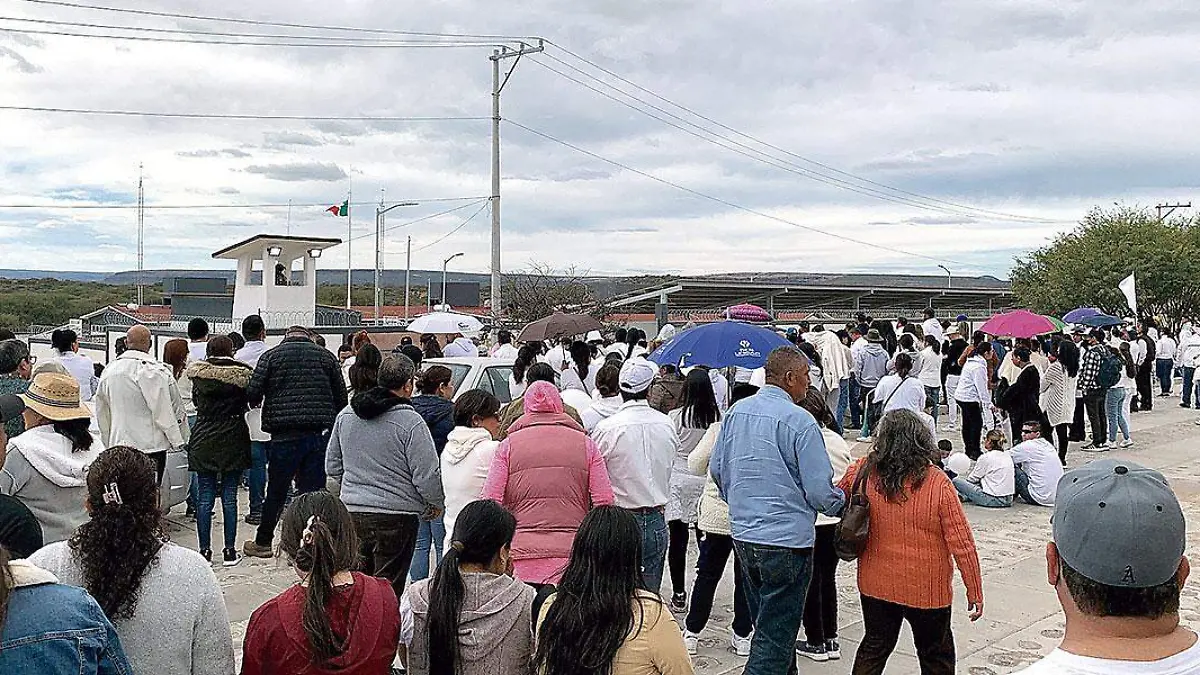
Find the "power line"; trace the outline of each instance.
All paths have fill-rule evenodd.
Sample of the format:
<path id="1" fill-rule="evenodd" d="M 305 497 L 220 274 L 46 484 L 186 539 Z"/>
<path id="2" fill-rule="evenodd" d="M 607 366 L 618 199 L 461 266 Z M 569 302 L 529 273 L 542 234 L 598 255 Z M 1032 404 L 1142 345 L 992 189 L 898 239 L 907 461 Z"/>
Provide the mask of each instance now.
<path id="1" fill-rule="evenodd" d="M 297 47 L 312 48 L 354 48 L 377 49 L 422 48 L 475 48 L 491 46 L 483 43 L 462 43 L 440 42 L 417 43 L 405 42 L 383 43 L 365 43 L 338 41 L 304 43 L 268 41 L 205 40 L 182 38 L 165 38 L 136 35 L 121 35 L 99 34 L 0 27 L 0 32 L 33 35 L 46 35 L 158 43 L 248 46 Z"/>
<path id="2" fill-rule="evenodd" d="M 547 43 L 574 58 L 634 88 L 708 123 L 753 142 L 822 169 L 844 176 L 853 180 L 893 192 L 946 206 L 1004 218 L 1046 223 L 1064 222 L 996 211 L 957 203 L 898 188 L 857 175 L 790 151 L 738 130 L 665 97 L 552 41 L 546 39 Z M 621 91 L 620 89 L 561 60 L 546 52 L 547 57 L 603 83 L 609 87 Z M 622 91 L 626 96 L 635 97 Z"/>
<path id="3" fill-rule="evenodd" d="M 400 224 L 384 227 L 384 233 L 388 232 L 406 227 L 465 209 L 483 202 L 487 202 L 488 197 L 482 197 L 476 201 L 422 217 Z M 366 234 L 354 236 L 348 240 L 353 241 L 369 237 L 375 237 L 374 231 Z"/>
<path id="4" fill-rule="evenodd" d="M 410 122 L 451 121 L 486 121 L 492 118 L 481 116 L 326 116 L 206 113 L 177 113 L 145 111 L 94 109 L 0 105 L 0 110 L 53 113 L 107 116 L 126 116 L 193 119 L 271 120 L 280 121 L 385 121 Z"/>
<path id="5" fill-rule="evenodd" d="M 456 227 L 432 242 L 412 250 L 415 252 L 425 250 L 441 242 L 461 230 L 487 208 L 488 204 L 485 202 L 480 208 Z"/>
<path id="6" fill-rule="evenodd" d="M 823 235 L 885 251 L 941 263 L 949 263 L 957 265 L 965 264 L 958 261 L 930 256 L 833 233 L 735 203 L 682 185 L 641 170 L 626 165 L 507 118 L 505 122 L 534 135 L 565 146 L 578 152 L 617 167 L 701 198 L 723 205 L 730 208 Z"/>
<path id="7" fill-rule="evenodd" d="M 536 40 L 538 36 L 522 36 L 434 32 L 322 25 L 256 20 L 240 18 L 197 15 L 85 4 L 54 0 L 22 0 L 28 3 L 88 10 L 176 19 L 204 21 L 311 30 L 428 37 L 483 39 L 509 41 Z"/>
<path id="8" fill-rule="evenodd" d="M 237 204 L 147 204 L 143 207 L 148 210 L 160 209 L 158 210 L 247 209 L 286 208 L 290 206 L 300 208 L 322 208 L 330 206 L 332 202 L 302 204 L 302 203 Z M 67 210 L 111 210 L 138 209 L 138 204 L 0 204 L 0 210 L 19 209 Z M 422 203 L 463 201 L 473 202 L 459 208 L 465 208 L 481 200 L 486 200 L 487 196 L 471 196 L 473 197 L 432 198 L 413 200 Z M 375 206 L 376 202 L 352 202 L 350 206 Z"/>

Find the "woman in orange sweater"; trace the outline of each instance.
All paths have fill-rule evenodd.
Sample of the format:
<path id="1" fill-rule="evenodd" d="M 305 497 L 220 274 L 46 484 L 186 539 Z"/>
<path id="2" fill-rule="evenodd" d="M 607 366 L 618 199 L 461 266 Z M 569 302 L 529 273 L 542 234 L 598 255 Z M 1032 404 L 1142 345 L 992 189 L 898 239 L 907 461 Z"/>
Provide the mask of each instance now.
<path id="1" fill-rule="evenodd" d="M 855 675 L 881 674 L 896 643 L 904 620 L 910 624 L 923 675 L 955 673 L 955 652 L 951 627 L 953 560 L 964 579 L 971 621 L 979 620 L 984 610 L 980 566 L 972 533 L 957 494 L 947 475 L 930 464 L 936 444 L 927 425 L 910 410 L 893 410 L 881 419 L 872 452 L 849 469 L 839 484 L 849 497 L 858 472 L 869 471 L 865 480 L 870 512 L 869 537 L 858 563 L 858 583 L 861 599 L 865 633 L 852 668 Z"/>

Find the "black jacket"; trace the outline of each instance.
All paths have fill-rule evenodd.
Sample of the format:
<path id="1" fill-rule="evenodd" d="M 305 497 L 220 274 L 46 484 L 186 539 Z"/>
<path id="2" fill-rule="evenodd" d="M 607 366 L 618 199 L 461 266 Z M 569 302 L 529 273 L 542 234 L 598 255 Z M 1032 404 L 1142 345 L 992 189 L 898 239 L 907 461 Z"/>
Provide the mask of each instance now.
<path id="1" fill-rule="evenodd" d="M 434 395 L 418 395 L 411 400 L 412 407 L 418 412 L 425 421 L 431 432 L 437 454 L 440 456 L 448 441 L 448 436 L 454 427 L 454 404 L 447 399 Z"/>
<path id="2" fill-rule="evenodd" d="M 1012 420 L 1019 424 L 1027 421 L 1040 419 L 1041 415 L 1039 406 L 1040 388 L 1040 373 L 1036 367 L 1030 365 L 1025 367 L 1015 381 L 1008 386 L 997 405 L 1008 412 Z"/>
<path id="3" fill-rule="evenodd" d="M 253 372 L 250 366 L 230 358 L 212 358 L 208 360 L 192 362 L 185 373 L 192 381 L 194 402 L 198 411 L 188 445 L 189 471 L 209 473 L 223 473 L 248 469 L 251 465 L 251 441 L 245 417 L 248 408 L 246 390 Z"/>
<path id="4" fill-rule="evenodd" d="M 341 370 L 333 353 L 303 337 L 290 337 L 261 356 L 247 390 L 248 401 L 251 407 L 262 404 L 263 430 L 275 436 L 285 436 L 324 431 L 332 427 L 336 415 L 347 406 L 347 392 Z"/>

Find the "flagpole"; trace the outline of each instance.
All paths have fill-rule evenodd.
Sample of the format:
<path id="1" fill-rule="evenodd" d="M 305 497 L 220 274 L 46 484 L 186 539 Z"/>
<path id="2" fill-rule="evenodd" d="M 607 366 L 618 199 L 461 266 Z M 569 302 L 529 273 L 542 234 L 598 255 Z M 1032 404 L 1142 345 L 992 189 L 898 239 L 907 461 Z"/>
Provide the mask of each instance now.
<path id="1" fill-rule="evenodd" d="M 346 299 L 346 308 L 350 309 L 352 305 L 352 218 L 352 175 L 349 179 L 349 184 L 347 196 L 347 283 Z"/>

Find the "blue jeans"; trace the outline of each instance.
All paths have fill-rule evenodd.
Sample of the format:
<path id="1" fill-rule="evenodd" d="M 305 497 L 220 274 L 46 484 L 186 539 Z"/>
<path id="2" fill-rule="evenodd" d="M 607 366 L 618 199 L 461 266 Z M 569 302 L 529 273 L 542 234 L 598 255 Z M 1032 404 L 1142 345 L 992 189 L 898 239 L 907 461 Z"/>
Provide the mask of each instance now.
<path id="1" fill-rule="evenodd" d="M 1040 504 L 1037 500 L 1033 498 L 1029 491 L 1029 487 L 1030 479 L 1027 473 L 1019 466 L 1017 466 L 1014 473 L 1016 493 L 1026 503 L 1035 506 L 1049 506 L 1044 504 Z"/>
<path id="2" fill-rule="evenodd" d="M 263 506 L 262 522 L 257 529 L 255 540 L 259 546 L 272 546 L 275 531 L 293 480 L 295 480 L 298 493 L 302 494 L 325 489 L 326 484 L 325 461 L 325 439 L 321 433 L 315 432 L 300 436 L 272 440 L 269 447 L 266 496 Z"/>
<path id="3" fill-rule="evenodd" d="M 211 550 L 211 535 L 213 511 L 219 488 L 222 503 L 223 517 L 224 548 L 232 549 L 236 547 L 238 516 L 237 492 L 241 471 L 232 471 L 221 474 L 201 472 L 195 474 L 199 485 L 197 501 L 197 531 L 200 550 Z"/>
<path id="4" fill-rule="evenodd" d="M 987 508 L 1002 508 L 1011 507 L 1013 502 L 1013 495 L 1002 497 L 991 495 L 983 491 L 980 486 L 962 477 L 956 477 L 952 481 L 959 495 L 968 503 Z"/>
<path id="5" fill-rule="evenodd" d="M 1174 365 L 1172 359 L 1156 359 L 1156 374 L 1160 384 L 1162 394 L 1170 394 L 1172 386 L 1173 372 Z"/>
<path id="6" fill-rule="evenodd" d="M 851 420 L 850 424 L 851 428 L 860 428 L 862 424 L 863 412 L 861 397 L 861 388 L 856 379 L 852 377 L 850 380 L 848 392 L 848 405 L 851 416 Z"/>
<path id="7" fill-rule="evenodd" d="M 439 518 L 433 521 L 420 520 L 418 527 L 415 548 L 409 572 L 413 582 L 425 579 L 429 576 L 430 568 L 430 552 L 431 546 L 436 552 L 436 561 L 441 561 L 446 533 L 443 518 Z"/>
<path id="8" fill-rule="evenodd" d="M 795 643 L 802 622 L 807 591 L 812 577 L 813 564 L 812 549 L 793 549 L 743 542 L 735 540 L 734 544 L 751 614 L 756 629 L 752 639 L 750 654 L 745 666 L 744 675 L 777 675 L 797 673 Z"/>
<path id="9" fill-rule="evenodd" d="M 265 497 L 267 457 L 269 453 L 270 441 L 251 441 L 252 467 L 245 472 L 249 491 L 249 513 L 261 515 Z"/>
<path id="10" fill-rule="evenodd" d="M 849 406 L 850 394 L 850 377 L 839 381 L 839 395 L 836 413 L 837 429 L 840 433 L 844 433 L 845 426 L 845 416 Z"/>
<path id="11" fill-rule="evenodd" d="M 196 472 L 189 472 L 189 486 L 185 501 L 187 508 L 194 512 L 196 511 L 199 488 Z M 188 415 L 186 419 L 189 431 L 194 428 L 197 419 L 197 415 Z"/>
<path id="12" fill-rule="evenodd" d="M 1195 368 L 1185 366 L 1182 369 L 1183 388 L 1182 393 L 1182 402 L 1185 407 L 1190 407 L 1193 390 Z M 1197 402 L 1200 405 L 1200 396 Z"/>
<path id="13" fill-rule="evenodd" d="M 669 535 L 664 512 L 661 508 L 656 510 L 642 511 L 633 511 L 642 535 L 642 559 L 641 564 L 643 587 L 651 592 L 659 593 L 661 587 L 666 555 L 669 544 Z"/>
<path id="14" fill-rule="evenodd" d="M 1112 387 L 1107 390 L 1105 402 L 1105 408 L 1107 423 L 1108 440 L 1111 444 L 1116 441 L 1118 427 L 1126 440 L 1130 440 L 1130 432 L 1128 423 L 1123 413 L 1123 404 L 1128 393 L 1124 388 Z"/>
<path id="15" fill-rule="evenodd" d="M 925 386 L 926 398 L 926 405 L 932 407 L 931 414 L 936 427 L 939 416 L 941 387 L 933 387 Z"/>

